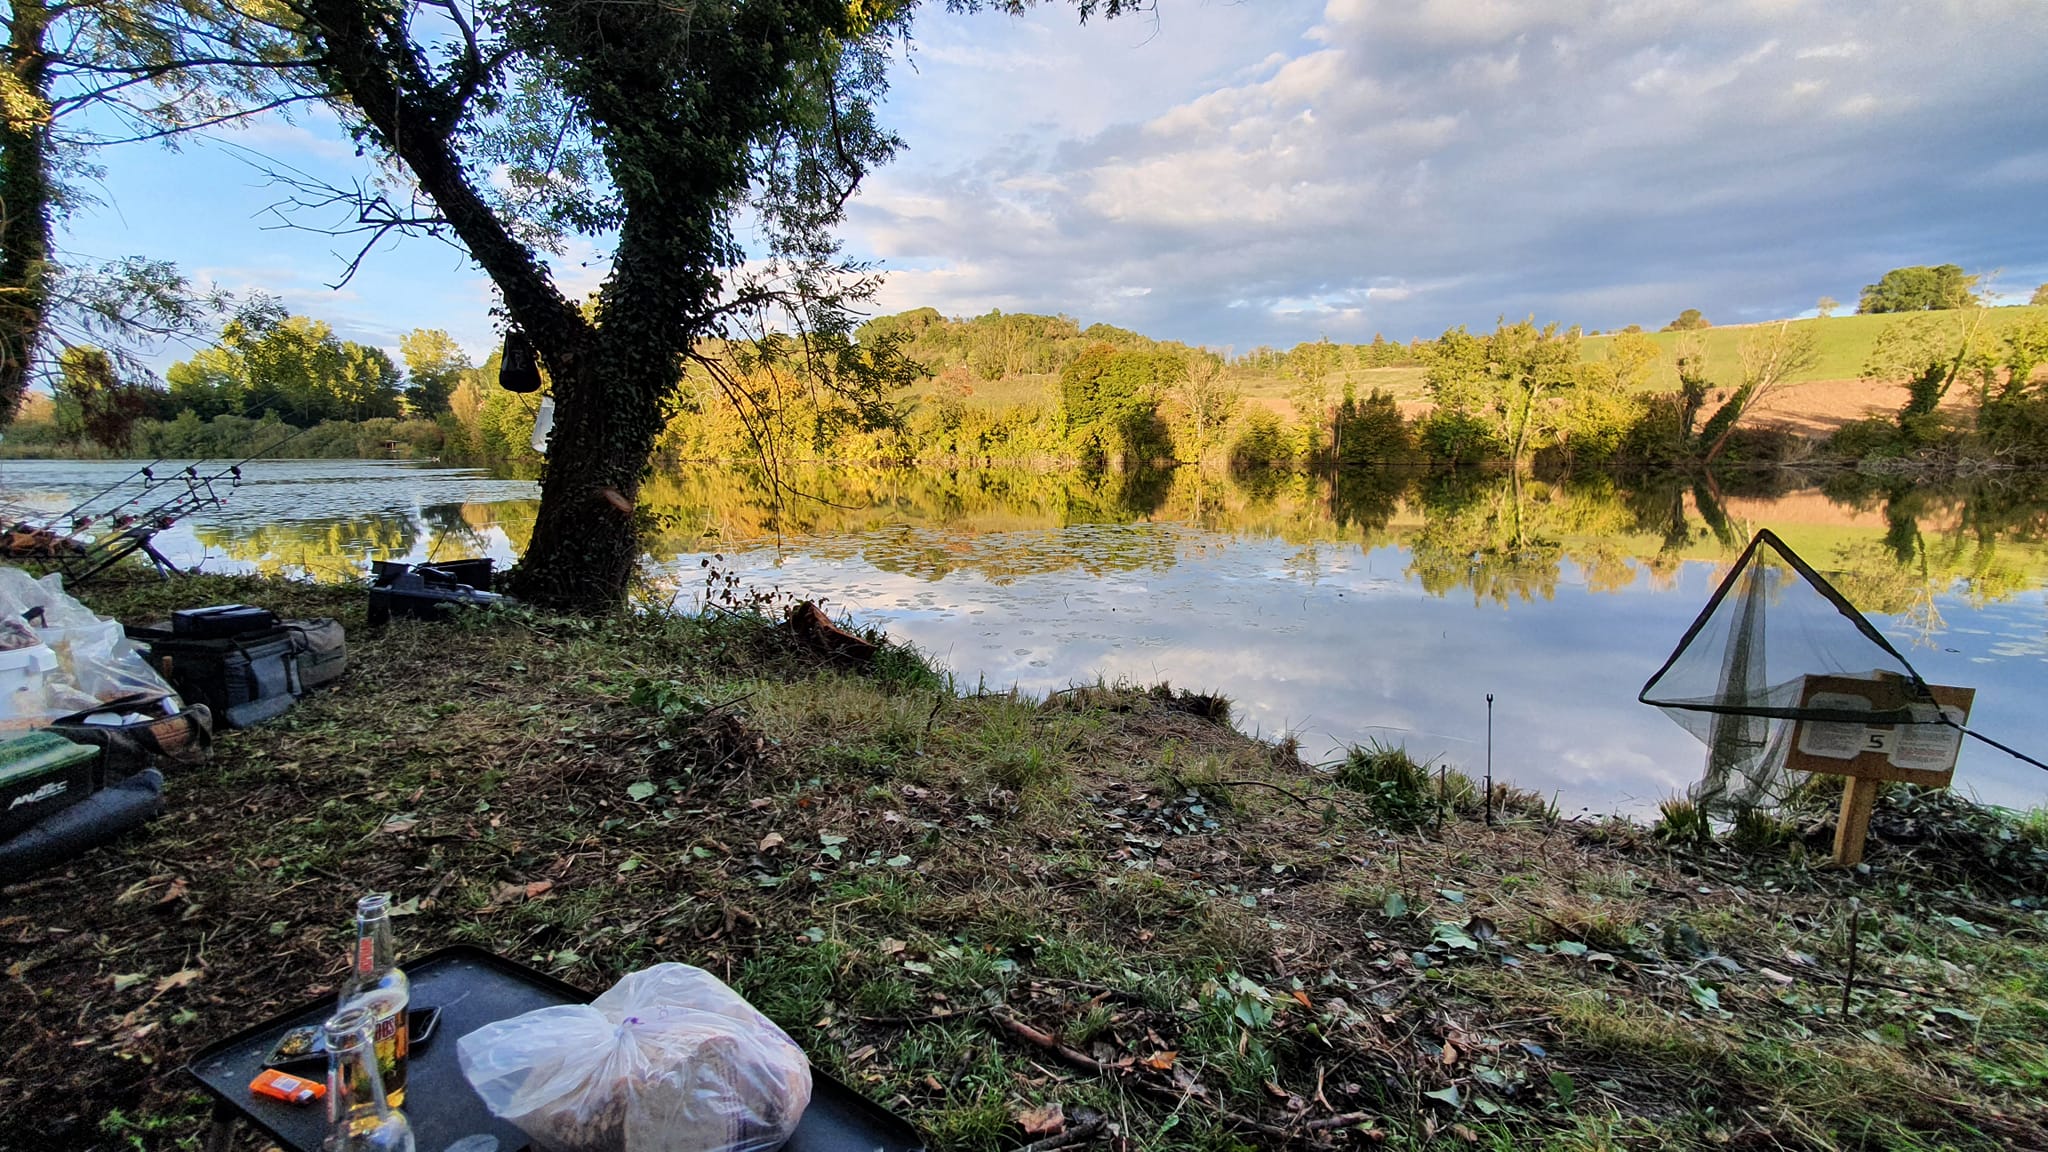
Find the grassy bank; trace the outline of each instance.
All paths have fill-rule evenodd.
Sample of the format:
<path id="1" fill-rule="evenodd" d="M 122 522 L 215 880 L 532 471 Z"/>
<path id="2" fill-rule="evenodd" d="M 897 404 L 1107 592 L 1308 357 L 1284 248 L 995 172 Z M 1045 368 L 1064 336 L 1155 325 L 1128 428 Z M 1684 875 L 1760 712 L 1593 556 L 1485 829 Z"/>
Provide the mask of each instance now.
<path id="1" fill-rule="evenodd" d="M 156 618 L 175 603 L 237 599 L 346 621 L 353 641 L 349 676 L 269 727 L 224 736 L 212 765 L 173 777 L 171 813 L 139 835 L 0 894 L 0 1107 L 5 1147 L 193 1147 L 205 1113 L 177 1068 L 199 1046 L 332 986 L 341 973 L 351 901 L 370 887 L 394 892 L 404 949 L 479 943 L 597 990 L 630 968 L 679 959 L 719 972 L 790 1031 L 820 1064 L 920 1125 L 940 1148 L 998 1149 L 1025 1143 L 1018 1114 L 1058 1101 L 1070 1127 L 1143 1149 L 1352 1145 L 1463 1148 L 2035 1148 L 2048 1146 L 2048 955 L 2043 834 L 1927 797 L 1887 796 L 1866 875 L 1814 868 L 1827 826 L 1758 827 L 1746 849 L 1673 847 L 1630 823 L 1562 821 L 1525 797 L 1506 796 L 1497 828 L 1456 780 L 1441 828 L 1427 781 L 1389 757 L 1318 771 L 1221 723 L 1217 701 L 1167 690 L 1081 689 L 1044 700 L 957 693 L 912 653 L 890 649 L 865 673 L 821 665 L 758 618 L 596 620 L 511 617 L 368 631 L 356 589 L 213 579 L 105 589 L 96 604 L 128 619 Z M 1858 980 L 1844 998 L 1849 917 L 1859 917 Z"/>

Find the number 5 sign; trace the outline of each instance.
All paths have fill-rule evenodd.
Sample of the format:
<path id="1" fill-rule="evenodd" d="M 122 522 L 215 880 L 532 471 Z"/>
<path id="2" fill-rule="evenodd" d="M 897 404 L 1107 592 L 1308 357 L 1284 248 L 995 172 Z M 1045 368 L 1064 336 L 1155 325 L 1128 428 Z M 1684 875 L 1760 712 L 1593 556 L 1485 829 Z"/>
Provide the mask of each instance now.
<path id="1" fill-rule="evenodd" d="M 1801 709 L 1831 713 L 1827 720 L 1801 719 L 1795 727 L 1786 766 L 1791 770 L 1847 776 L 1834 849 L 1837 864 L 1852 865 L 1861 860 L 1877 783 L 1889 780 L 1943 788 L 1951 783 L 1962 735 L 1974 698 L 1974 689 L 1928 685 L 1933 701 L 1909 699 L 1906 682 L 1897 676 L 1883 675 L 1872 679 L 1832 676 L 1805 676 L 1800 701 Z M 1871 721 L 1856 720 L 1858 714 L 1871 714 Z M 1901 716 L 1911 716 L 1912 722 L 1896 722 Z"/>

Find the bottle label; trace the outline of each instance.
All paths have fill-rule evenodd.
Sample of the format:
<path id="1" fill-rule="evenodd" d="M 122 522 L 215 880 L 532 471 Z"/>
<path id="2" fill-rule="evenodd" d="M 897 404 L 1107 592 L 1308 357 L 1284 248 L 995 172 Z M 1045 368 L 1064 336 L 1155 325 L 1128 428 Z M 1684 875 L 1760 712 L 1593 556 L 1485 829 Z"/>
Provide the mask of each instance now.
<path id="1" fill-rule="evenodd" d="M 374 970 L 374 939 L 369 935 L 361 935 L 358 941 L 355 969 L 359 972 L 368 973 Z"/>
<path id="2" fill-rule="evenodd" d="M 387 1098 L 395 1105 L 402 1101 L 405 1087 L 405 1065 L 409 1050 L 409 1014 L 402 1008 L 391 1015 L 377 1018 L 374 1035 L 374 1047 L 380 1075 L 383 1080 Z"/>

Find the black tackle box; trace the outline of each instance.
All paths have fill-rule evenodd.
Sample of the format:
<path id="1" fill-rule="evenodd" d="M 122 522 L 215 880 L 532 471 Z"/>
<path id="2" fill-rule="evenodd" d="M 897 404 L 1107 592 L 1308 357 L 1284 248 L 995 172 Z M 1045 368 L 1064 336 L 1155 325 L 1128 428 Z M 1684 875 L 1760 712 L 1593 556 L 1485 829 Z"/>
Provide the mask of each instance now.
<path id="1" fill-rule="evenodd" d="M 175 638 L 196 640 L 228 638 L 275 627 L 279 621 L 271 610 L 240 604 L 229 604 L 173 611 L 169 630 Z"/>
<path id="2" fill-rule="evenodd" d="M 495 562 L 487 558 L 415 566 L 396 562 L 377 562 L 374 566 L 374 581 L 369 593 L 368 620 L 372 625 L 382 624 L 394 617 L 434 620 L 443 618 L 463 606 L 481 607 L 505 602 L 508 598 L 490 590 Z"/>
<path id="3" fill-rule="evenodd" d="M 33 826 L 50 814 L 83 800 L 94 791 L 96 748 L 75 744 L 58 734 L 38 730 L 12 733 L 0 740 L 0 841 Z"/>

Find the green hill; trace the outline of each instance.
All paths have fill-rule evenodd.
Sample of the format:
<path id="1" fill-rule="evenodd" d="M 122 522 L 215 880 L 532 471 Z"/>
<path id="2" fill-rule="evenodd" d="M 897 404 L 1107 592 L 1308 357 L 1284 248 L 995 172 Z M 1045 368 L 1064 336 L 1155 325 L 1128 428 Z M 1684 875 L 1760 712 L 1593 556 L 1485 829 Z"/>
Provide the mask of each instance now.
<path id="1" fill-rule="evenodd" d="M 1791 321 L 1794 330 L 1809 329 L 1817 334 L 1819 357 L 1812 369 L 1791 378 L 1791 382 L 1858 379 L 1875 341 L 1887 327 L 1918 317 L 1934 317 L 1956 322 L 1958 311 L 1843 316 Z M 1734 385 L 1739 371 L 1739 344 L 1744 336 L 1761 325 L 1736 325 L 1700 330 L 1705 338 L 1710 375 L 1717 384 Z M 1988 309 L 1985 328 L 1994 338 L 2024 322 L 2048 319 L 2048 307 L 2016 306 Z M 1674 362 L 1677 343 L 1684 333 L 1659 332 L 1648 333 L 1664 352 L 1654 383 L 1661 390 L 1677 387 Z M 1587 360 L 1605 357 L 1610 335 L 1586 337 L 1581 346 Z"/>

